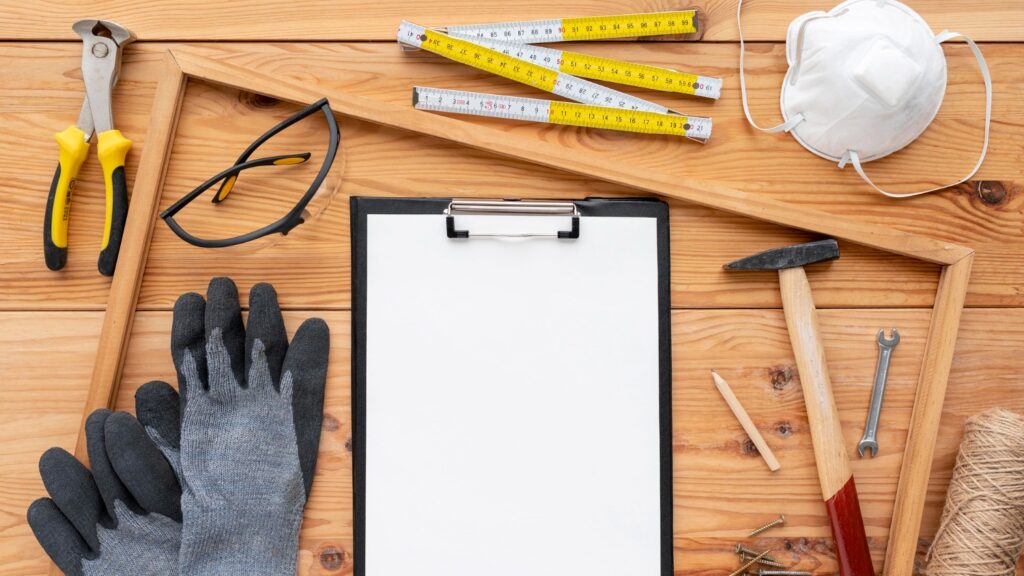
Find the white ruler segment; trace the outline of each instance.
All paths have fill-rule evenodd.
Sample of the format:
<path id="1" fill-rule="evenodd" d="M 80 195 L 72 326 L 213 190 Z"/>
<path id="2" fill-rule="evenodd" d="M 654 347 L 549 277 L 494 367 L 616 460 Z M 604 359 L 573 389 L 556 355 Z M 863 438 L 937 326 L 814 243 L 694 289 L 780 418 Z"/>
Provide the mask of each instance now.
<path id="1" fill-rule="evenodd" d="M 562 19 L 541 20 L 497 23 L 469 24 L 465 25 L 447 26 L 445 29 L 447 33 L 468 37 L 483 39 L 501 39 L 513 42 L 546 43 L 563 41 Z"/>
<path id="2" fill-rule="evenodd" d="M 711 137 L 711 123 L 707 119 L 639 111 L 622 111 L 617 109 L 539 99 L 427 87 L 413 87 L 413 104 L 416 109 L 438 112 L 470 115 L 523 121 L 609 129 L 654 134 L 668 134 L 685 137 L 703 143 Z"/>
<path id="3" fill-rule="evenodd" d="M 434 88 L 416 86 L 413 91 L 414 97 L 413 101 L 414 107 L 418 109 L 438 112 L 467 114 L 523 121 L 549 123 L 551 100 L 549 100 Z"/>

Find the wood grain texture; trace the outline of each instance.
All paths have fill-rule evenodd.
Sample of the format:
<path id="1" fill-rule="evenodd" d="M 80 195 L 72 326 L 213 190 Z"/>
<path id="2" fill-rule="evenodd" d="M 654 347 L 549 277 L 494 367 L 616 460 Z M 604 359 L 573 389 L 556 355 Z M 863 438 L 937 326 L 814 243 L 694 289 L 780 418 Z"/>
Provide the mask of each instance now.
<path id="1" fill-rule="evenodd" d="M 952 264 L 974 251 L 967 247 L 770 198 L 711 182 L 654 170 L 638 171 L 634 165 L 614 155 L 580 154 L 573 150 L 535 138 L 516 137 L 475 124 L 471 119 L 450 118 L 435 114 L 425 114 L 405 106 L 392 104 L 338 90 L 311 89 L 302 84 L 288 83 L 254 68 L 237 66 L 182 49 L 171 51 L 183 72 L 191 77 L 240 90 L 248 90 L 277 99 L 307 105 L 323 96 L 330 99 L 337 114 L 390 128 L 438 138 L 473 149 L 622 186 L 639 193 L 674 199 L 816 234 L 822 234 L 886 252 L 938 264 Z"/>
<path id="2" fill-rule="evenodd" d="M 5 4 L 0 14 L 0 39 L 64 40 L 0 44 L 5 81 L 0 83 L 0 150 L 11 169 L 0 187 L 0 490 L 0 574 L 45 575 L 48 563 L 24 524 L 24 509 L 40 492 L 35 460 L 52 443 L 72 448 L 111 283 L 94 272 L 102 220 L 102 178 L 93 154 L 83 167 L 71 223 L 71 255 L 67 270 L 57 276 L 45 270 L 38 243 L 45 195 L 57 157 L 51 134 L 73 120 L 81 102 L 80 47 L 69 26 L 77 18 L 99 15 L 121 21 L 144 40 L 130 47 L 114 101 L 116 126 L 137 143 L 126 163 L 130 185 L 136 176 L 164 49 L 155 39 L 301 39 L 306 43 L 229 43 L 192 46 L 224 59 L 313 86 L 326 86 L 405 105 L 414 84 L 536 96 L 535 92 L 423 53 L 401 54 L 389 41 L 401 17 L 429 25 L 521 17 L 561 16 L 686 7 L 657 0 L 630 3 L 584 2 L 475 6 L 463 1 L 358 6 L 302 0 L 287 5 L 256 0 L 241 9 L 210 2 L 151 0 L 141 3 L 44 0 Z M 750 544 L 769 547 L 794 566 L 829 574 L 835 567 L 782 312 L 743 309 L 781 306 L 775 274 L 724 275 L 720 264 L 767 247 L 811 239 L 809 235 L 673 201 L 671 209 L 673 307 L 674 315 L 676 558 L 678 575 L 723 575 L 736 565 L 730 546 L 751 528 L 785 510 L 789 522 Z M 715 138 L 706 146 L 592 131 L 480 120 L 480 124 L 588 152 L 622 155 L 637 166 L 690 176 L 974 247 L 977 253 L 966 303 L 978 307 L 1024 306 L 1024 199 L 1023 192 L 1024 44 L 983 44 L 995 83 L 993 147 L 976 183 L 901 203 L 872 195 L 855 175 L 812 156 L 787 137 L 756 134 L 745 125 L 737 96 L 734 2 L 700 1 L 711 22 L 703 43 L 576 44 L 579 51 L 716 74 L 726 79 L 723 99 L 715 104 L 630 89 L 670 107 L 715 117 Z M 268 249 L 241 255 L 190 249 L 159 226 L 154 236 L 119 406 L 130 407 L 132 390 L 151 377 L 173 378 L 168 351 L 169 307 L 180 292 L 203 289 L 214 273 L 234 275 L 244 293 L 256 280 L 273 280 L 289 309 L 288 326 L 319 308 L 336 332 L 349 324 L 347 195 L 445 195 L 495 197 L 621 195 L 626 189 L 355 121 L 342 122 L 344 177 L 338 198 L 321 217 Z M 826 270 L 810 270 L 819 308 L 822 319 L 836 394 L 849 450 L 857 444 L 866 411 L 875 356 L 874 331 L 894 325 L 912 334 L 897 351 L 882 418 L 879 459 L 853 461 L 876 565 L 881 566 L 920 366 L 929 311 L 904 309 L 932 307 L 938 268 L 843 244 L 843 260 Z M 995 405 L 1024 411 L 1021 309 L 966 310 L 931 466 L 918 560 L 937 524 L 964 418 Z M 178 196 L 226 165 L 257 135 L 295 108 L 212 86 L 192 85 L 168 170 Z M 936 122 L 913 146 L 867 168 L 886 184 L 947 180 L 967 168 L 980 140 L 983 90 L 966 47 L 947 46 L 950 86 Z M 320 474 L 302 536 L 302 574 L 351 574 L 351 515 L 347 418 L 326 419 Z M 913 3 L 933 27 L 964 31 L 979 40 L 1020 42 L 1024 12 L 1016 0 L 931 0 Z M 710 366 L 719 369 L 745 401 L 785 466 L 771 476 L 738 428 L 718 425 L 731 417 L 706 378 Z M 781 43 L 748 45 L 748 70 L 753 112 L 760 122 L 778 121 L 778 88 L 786 65 Z M 750 0 L 744 11 L 747 37 L 779 41 L 794 15 L 832 6 L 806 0 Z M 265 213 L 264 192 L 288 183 L 288 175 L 267 172 L 235 198 Z M 348 366 L 345 341 L 335 344 L 329 393 Z M 318 43 L 314 40 L 356 40 L 373 37 L 386 43 Z M 347 396 L 327 402 L 344 413 Z M 325 478 L 327 462 L 339 473 Z"/>
<path id="3" fill-rule="evenodd" d="M 940 291 L 934 308 L 917 390 L 915 408 L 912 416 L 907 442 L 909 455 L 903 462 L 890 534 L 894 536 L 916 534 L 925 506 L 925 495 L 913 489 L 914 485 L 922 485 L 931 472 L 931 463 L 938 429 L 937 425 L 942 415 L 951 364 L 957 344 L 957 334 L 974 257 L 969 257 L 943 269 L 940 280 Z M 893 544 L 887 552 L 886 568 L 888 576 L 913 576 L 916 551 L 914 538 L 893 538 Z"/>
<path id="4" fill-rule="evenodd" d="M 862 246 L 945 266 L 936 299 L 938 313 L 926 347 L 925 372 L 939 376 L 923 378 L 919 395 L 933 399 L 934 406 L 915 408 L 913 419 L 918 426 L 930 426 L 923 437 L 936 433 L 938 420 L 927 416 L 940 408 L 953 355 L 931 339 L 955 342 L 968 282 L 973 249 L 776 200 L 713 183 L 651 171 L 639 172 L 616 157 L 596 158 L 533 138 L 518 138 L 461 120 L 423 114 L 400 106 L 338 90 L 312 90 L 303 85 L 285 82 L 251 67 L 241 67 L 186 50 L 170 50 L 165 57 L 152 118 L 158 138 L 140 166 L 144 184 L 129 216 L 141 247 L 130 253 L 129 267 L 115 278 L 111 296 L 112 308 L 104 325 L 99 353 L 104 356 L 94 372 L 83 420 L 97 407 L 109 405 L 120 384 L 119 375 L 127 349 L 127 340 L 142 280 L 142 269 L 148 256 L 152 229 L 147 226 L 164 191 L 168 147 L 176 128 L 185 82 L 199 80 L 305 106 L 324 96 L 332 101 L 335 114 L 423 136 L 430 136 L 503 157 L 526 162 L 753 219 L 843 239 Z M 858 498 L 847 464 L 810 287 L 802 267 L 779 272 L 783 305 L 800 372 L 808 379 L 804 392 L 821 485 L 829 517 L 841 576 L 859 574 L 871 563 Z M 909 522 L 891 536 L 901 550 L 917 542 L 921 525 Z M 920 492 L 927 484 L 927 475 L 916 474 L 899 478 L 898 494 Z M 921 443 L 912 437 L 906 449 L 912 462 Z M 84 454 L 85 437 L 80 435 L 76 452 Z M 835 490 L 836 479 L 841 477 L 841 489 Z M 233 237 L 235 232 L 216 237 Z"/>
<path id="5" fill-rule="evenodd" d="M 144 183 L 131 210 L 131 228 L 137 229 L 139 247 L 129 253 L 129 267 L 116 278 L 111 292 L 112 312 L 108 313 L 101 336 L 100 355 L 106 354 L 94 371 L 83 418 L 98 406 L 109 405 L 120 383 L 120 376 L 152 232 L 149 223 L 164 192 L 168 148 L 176 127 L 185 83 L 194 79 L 306 106 L 324 95 L 333 101 L 335 113 L 386 127 L 442 139 L 474 149 L 607 182 L 637 190 L 796 229 L 823 234 L 882 251 L 945 266 L 935 303 L 942 305 L 935 322 L 942 330 L 932 330 L 923 362 L 927 371 L 940 376 L 924 379 L 919 395 L 933 398 L 938 407 L 914 408 L 914 422 L 930 424 L 927 434 L 935 434 L 939 421 L 926 415 L 940 408 L 953 355 L 932 343 L 932 338 L 955 341 L 965 298 L 973 249 L 780 201 L 709 182 L 652 171 L 637 172 L 634 167 L 614 157 L 596 158 L 533 138 L 517 138 L 461 120 L 421 114 L 407 108 L 337 90 L 313 90 L 258 71 L 185 50 L 172 50 L 166 54 L 152 114 L 156 141 L 140 167 Z M 800 371 L 810 379 L 804 392 L 819 473 L 841 576 L 858 574 L 871 563 L 858 498 L 846 464 L 816 316 L 805 272 L 800 268 L 780 272 L 784 307 Z M 901 550 L 916 542 L 920 533 L 919 521 L 907 524 L 892 535 Z M 928 485 L 926 474 L 900 477 L 898 493 L 918 492 Z M 846 479 L 841 490 L 832 491 L 833 480 L 840 474 Z M 912 461 L 920 441 L 911 441 L 906 448 Z M 80 434 L 76 452 L 84 454 L 85 438 Z M 935 379 L 939 393 L 928 389 Z M 799 320 L 809 320 L 810 332 Z M 806 334 L 813 335 L 813 347 L 809 343 Z M 808 353 L 813 348 L 817 365 Z M 798 313 L 803 303 L 804 318 Z"/>
<path id="6" fill-rule="evenodd" d="M 711 375 L 716 387 L 737 420 L 750 439 L 770 470 L 774 472 L 781 467 L 777 459 L 761 433 L 728 384 L 717 372 L 712 371 Z"/>
<path id="7" fill-rule="evenodd" d="M 822 496 L 823 500 L 829 500 L 847 484 L 852 474 L 834 395 L 818 315 L 804 267 L 797 267 L 778 271 L 785 319 L 803 392 Z"/>
<path id="8" fill-rule="evenodd" d="M 174 135 L 181 96 L 187 80 L 181 77 L 172 56 L 168 52 L 163 63 L 165 81 L 159 86 L 147 135 L 149 144 L 143 153 L 141 165 L 147 168 L 141 171 L 132 190 L 132 199 L 124 229 L 124 242 L 118 257 L 117 267 L 112 280 L 89 391 L 83 411 L 81 430 L 85 429 L 86 419 L 95 409 L 111 407 L 113 391 L 108 383 L 118 382 L 132 328 L 137 300 L 146 266 L 152 232 L 170 148 Z M 80 433 L 74 454 L 87 463 L 88 457 L 85 435 Z"/>
<path id="9" fill-rule="evenodd" d="M 43 452 L 53 446 L 60 446 L 70 451 L 74 448 L 100 329 L 103 319 L 102 312 L 57 312 L 46 314 L 35 312 L 0 312 L 0 370 L 0 572 L 6 576 L 38 576 L 48 574 L 50 563 L 32 535 L 26 520 L 26 508 L 34 500 L 45 495 L 37 464 Z"/>
<path id="10" fill-rule="evenodd" d="M 516 134 L 533 135 L 579 149 L 622 154 L 637 166 L 682 173 L 978 248 L 968 305 L 1011 306 L 1024 301 L 1024 270 L 1018 265 L 1024 224 L 1020 148 L 1005 143 L 1024 141 L 1024 104 L 1011 97 L 995 98 L 994 149 L 979 177 L 987 181 L 986 196 L 965 188 L 897 203 L 867 191 L 857 177 L 807 153 L 788 138 L 754 134 L 745 127 L 735 92 L 735 46 L 702 44 L 653 49 L 647 45 L 587 47 L 596 53 L 619 54 L 668 66 L 683 59 L 710 63 L 726 76 L 726 96 L 715 105 L 698 104 L 716 117 L 716 137 L 708 146 L 658 139 L 636 139 L 617 134 L 499 122 L 483 123 Z M 327 286 L 347 280 L 345 195 L 575 196 L 625 194 L 626 189 L 528 166 L 440 142 L 356 122 L 342 122 L 345 179 L 339 197 L 317 223 L 299 227 L 286 240 L 241 264 L 234 255 L 189 248 L 159 226 L 153 240 L 153 263 L 140 299 L 143 308 L 167 308 L 185 284 L 197 282 L 220 270 L 243 277 L 267 269 L 276 281 L 294 287 L 285 306 L 320 307 L 328 305 Z M 6 308 L 99 309 L 104 305 L 108 282 L 95 276 L 90 246 L 99 241 L 101 181 L 94 161 L 84 166 L 71 225 L 72 247 L 68 270 L 57 276 L 44 269 L 38 244 L 38 225 L 54 160 L 47 153 L 52 129 L 66 125 L 80 101 L 74 45 L 6 45 L 6 51 L 20 55 L 8 65 L 38 96 L 21 98 L 28 88 L 0 85 L 0 113 L 11 130 L 0 133 L 0 151 L 24 169 L 8 180 L 11 197 L 0 217 L 0 235 L 5 241 L 4 263 L 13 272 L 0 280 L 13 296 L 0 304 Z M 527 93 L 516 87 L 424 54 L 402 55 L 391 45 L 224 45 L 203 48 L 240 65 L 255 65 L 282 77 L 332 86 L 405 104 L 412 84 L 457 85 L 482 90 Z M 806 235 L 701 208 L 672 203 L 673 301 L 677 307 L 779 307 L 778 293 L 765 276 L 724 277 L 720 263 L 772 245 L 803 240 Z M 207 86 L 188 91 L 179 137 L 169 168 L 178 196 L 228 163 L 253 137 L 294 109 Z M 935 125 L 914 145 L 875 167 L 896 180 L 931 171 L 944 178 L 964 168 L 949 159 L 970 156 L 980 121 L 981 94 L 967 49 L 953 45 L 950 52 L 950 93 Z M 931 306 L 937 278 L 936 268 L 889 258 L 844 245 L 844 265 L 813 275 L 820 307 Z M 115 98 L 116 118 L 124 133 L 138 142 L 128 159 L 129 178 L 135 177 L 163 46 L 145 43 L 130 53 Z M 767 121 L 777 118 L 777 89 L 784 68 L 781 47 L 762 45 L 751 48 L 749 78 L 754 88 L 754 113 Z M 1023 93 L 1024 72 L 1013 64 L 1024 58 L 1024 49 L 1017 45 L 985 46 L 999 94 Z M 268 172 L 258 180 L 271 186 L 288 176 Z M 691 102 L 658 95 L 666 104 Z M 61 290 L 51 290 L 56 277 Z"/>
<path id="11" fill-rule="evenodd" d="M 706 40 L 736 40 L 735 3 L 706 0 L 687 2 L 663 0 L 631 0 L 622 3 L 605 0 L 563 0 L 557 3 L 528 0 L 507 4 L 483 4 L 466 0 L 427 3 L 403 0 L 369 6 L 354 0 L 302 0 L 289 2 L 286 8 L 274 0 L 249 0 L 243 5 L 187 0 L 150 0 L 144 3 L 128 3 L 115 0 L 37 0 L 31 3 L 10 3 L 0 17 L 0 38 L 25 40 L 57 38 L 76 41 L 69 25 L 78 18 L 97 15 L 117 21 L 135 32 L 141 40 L 244 40 L 267 41 L 298 40 L 392 40 L 398 20 L 404 18 L 430 26 L 526 19 L 615 14 L 699 7 L 707 13 Z M 954 0 L 935 0 L 913 4 L 935 31 L 947 28 L 971 34 L 979 41 L 1018 41 L 1024 38 L 1024 16 L 1014 0 L 977 0 L 968 4 Z M 754 0 L 744 7 L 744 30 L 750 39 L 782 41 L 789 22 L 804 12 L 828 9 L 838 3 L 807 0 Z"/>
<path id="12" fill-rule="evenodd" d="M 820 574 L 835 573 L 834 552 L 816 473 L 800 384 L 781 310 L 681 310 L 673 313 L 673 423 L 676 573 L 681 576 L 721 575 L 736 566 L 732 546 L 754 527 L 785 512 L 787 524 L 746 542 L 752 547 L 769 547 L 786 564 Z M 45 575 L 48 565 L 24 522 L 24 508 L 42 493 L 35 462 L 50 444 L 72 448 L 102 316 L 92 312 L 39 314 L 0 312 L 0 348 L 19 352 L 0 355 L 0 491 L 0 573 L 12 576 Z M 859 440 L 868 405 L 877 350 L 875 335 L 879 327 L 898 326 L 903 340 L 893 360 L 879 434 L 880 456 L 852 461 L 876 568 L 881 567 L 929 320 L 928 310 L 820 310 L 822 328 L 846 445 L 851 451 Z M 1024 413 L 1024 355 L 1024 310 L 976 309 L 966 311 L 939 431 L 925 503 L 919 558 L 938 524 L 964 421 L 971 415 L 996 405 Z M 333 330 L 323 437 L 315 484 L 301 535 L 300 575 L 352 574 L 351 455 L 346 447 L 349 439 L 349 313 L 320 312 Z M 134 390 L 151 379 L 176 380 L 169 353 L 170 311 L 139 311 L 116 407 L 132 410 Z M 739 427 L 717 425 L 733 418 L 706 374 L 715 367 L 743 399 L 759 429 L 765 431 L 783 467 L 770 473 Z M 286 326 L 293 331 L 311 311 L 286 312 Z M 189 287 L 202 293 L 206 282 Z"/>
<path id="13" fill-rule="evenodd" d="M 870 550 L 867 541 L 859 497 L 853 477 L 832 385 L 818 313 L 814 303 L 812 291 L 803 267 L 782 269 L 778 272 L 784 315 L 804 398 L 818 478 L 830 525 L 840 576 L 868 576 L 873 574 Z M 902 539 L 917 542 L 919 524 L 908 528 Z M 927 478 L 922 478 L 908 490 L 920 490 L 927 485 Z M 901 477 L 899 483 L 904 489 L 908 479 Z"/>

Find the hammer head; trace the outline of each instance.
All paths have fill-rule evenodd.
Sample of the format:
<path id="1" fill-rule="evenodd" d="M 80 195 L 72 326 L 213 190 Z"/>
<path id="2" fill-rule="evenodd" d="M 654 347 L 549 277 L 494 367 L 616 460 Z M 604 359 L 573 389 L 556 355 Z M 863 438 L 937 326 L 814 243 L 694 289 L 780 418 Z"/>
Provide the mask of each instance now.
<path id="1" fill-rule="evenodd" d="M 818 241 L 771 249 L 760 253 L 737 260 L 723 266 L 727 270 L 779 270 L 789 268 L 801 267 L 816 263 L 834 260 L 839 258 L 839 249 L 837 241 L 832 238 Z"/>

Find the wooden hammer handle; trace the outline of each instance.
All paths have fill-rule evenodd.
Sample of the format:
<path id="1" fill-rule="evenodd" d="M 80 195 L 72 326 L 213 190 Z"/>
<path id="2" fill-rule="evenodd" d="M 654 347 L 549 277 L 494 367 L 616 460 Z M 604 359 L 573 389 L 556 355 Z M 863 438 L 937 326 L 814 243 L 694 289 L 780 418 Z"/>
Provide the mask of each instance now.
<path id="1" fill-rule="evenodd" d="M 873 576 L 874 573 L 858 499 L 835 401 L 832 391 L 817 314 L 804 268 L 798 267 L 780 270 L 779 275 L 784 312 L 805 400 L 817 468 L 823 497 L 829 514 L 841 576 Z"/>

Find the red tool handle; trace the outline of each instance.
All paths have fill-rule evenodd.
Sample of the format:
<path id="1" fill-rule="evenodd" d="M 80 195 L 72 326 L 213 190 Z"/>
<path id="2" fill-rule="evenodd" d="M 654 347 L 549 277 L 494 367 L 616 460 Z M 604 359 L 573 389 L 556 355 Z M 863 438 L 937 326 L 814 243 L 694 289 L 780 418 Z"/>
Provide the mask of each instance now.
<path id="1" fill-rule="evenodd" d="M 804 268 L 791 268 L 778 271 L 784 310 L 806 405 L 820 484 L 831 524 L 841 576 L 875 576 L 855 485 L 828 372 L 817 314 Z"/>
<path id="2" fill-rule="evenodd" d="M 844 576 L 871 576 L 875 575 L 867 540 L 854 479 L 852 475 L 846 484 L 838 491 L 825 501 L 837 552 L 840 574 Z"/>

